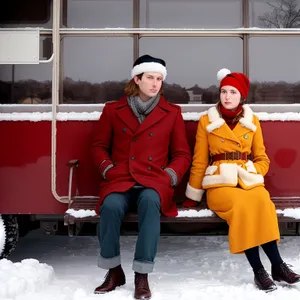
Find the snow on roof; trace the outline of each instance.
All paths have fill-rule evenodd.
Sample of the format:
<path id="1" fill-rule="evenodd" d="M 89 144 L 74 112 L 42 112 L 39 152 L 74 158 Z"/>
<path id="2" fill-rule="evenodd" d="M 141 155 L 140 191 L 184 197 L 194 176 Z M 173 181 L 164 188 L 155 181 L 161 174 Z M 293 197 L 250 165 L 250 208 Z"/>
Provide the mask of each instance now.
<path id="1" fill-rule="evenodd" d="M 0 113 L 0 121 L 29 121 L 33 122 L 44 121 L 51 121 L 52 117 L 52 112 L 27 112 L 19 113 L 13 112 L 15 113 Z M 92 112 L 61 112 L 57 113 L 57 121 L 94 121 L 99 120 L 101 113 L 96 111 Z M 269 113 L 265 112 L 259 112 L 254 114 L 262 121 L 300 121 L 300 113 L 296 112 Z M 207 110 L 203 112 L 188 112 L 182 113 L 183 119 L 187 121 L 198 121 L 202 115 L 207 114 Z"/>
<path id="2" fill-rule="evenodd" d="M 205 89 L 201 88 L 196 84 L 190 88 L 186 89 L 187 91 L 191 91 L 195 94 L 201 94 L 199 95 L 203 94 L 204 90 Z"/>

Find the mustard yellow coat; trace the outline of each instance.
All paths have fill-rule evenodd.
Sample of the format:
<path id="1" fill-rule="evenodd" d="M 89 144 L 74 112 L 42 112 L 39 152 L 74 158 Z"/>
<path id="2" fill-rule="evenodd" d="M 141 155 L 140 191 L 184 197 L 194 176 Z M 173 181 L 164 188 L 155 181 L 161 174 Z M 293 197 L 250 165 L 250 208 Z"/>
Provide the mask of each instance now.
<path id="1" fill-rule="evenodd" d="M 248 105 L 244 105 L 244 117 L 240 119 L 238 123 L 232 131 L 215 107 L 210 108 L 206 115 L 201 116 L 198 126 L 192 166 L 185 196 L 195 201 L 201 201 L 203 194 L 207 190 L 206 196 L 208 207 L 229 224 L 229 237 L 230 253 L 242 253 L 247 249 L 275 240 L 279 241 L 280 237 L 276 210 L 268 192 L 264 187 L 264 177 L 268 171 L 270 162 L 266 153 L 260 123 Z M 220 154 L 226 152 L 243 152 L 253 156 L 253 160 L 228 160 L 216 161 L 210 165 L 210 155 Z"/>

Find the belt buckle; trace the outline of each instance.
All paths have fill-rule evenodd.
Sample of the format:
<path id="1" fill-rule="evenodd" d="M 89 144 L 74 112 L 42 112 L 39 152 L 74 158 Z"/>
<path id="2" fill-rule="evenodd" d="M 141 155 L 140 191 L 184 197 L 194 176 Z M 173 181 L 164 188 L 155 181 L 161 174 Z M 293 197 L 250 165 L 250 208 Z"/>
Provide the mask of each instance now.
<path id="1" fill-rule="evenodd" d="M 241 153 L 237 152 L 233 152 L 233 160 L 239 160 L 240 159 L 240 155 L 239 154 Z"/>

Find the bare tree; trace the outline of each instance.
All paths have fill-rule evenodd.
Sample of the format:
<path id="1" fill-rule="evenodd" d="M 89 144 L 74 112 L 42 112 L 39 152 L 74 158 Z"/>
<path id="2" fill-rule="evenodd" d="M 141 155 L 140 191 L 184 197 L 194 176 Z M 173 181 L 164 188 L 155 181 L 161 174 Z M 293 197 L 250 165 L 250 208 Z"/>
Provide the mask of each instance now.
<path id="1" fill-rule="evenodd" d="M 273 9 L 271 13 L 267 13 L 257 18 L 263 23 L 265 27 L 272 28 L 270 27 L 281 28 L 300 28 L 300 9 L 297 9 L 297 4 L 298 6 L 297 0 L 277 0 L 275 4 L 267 2 L 268 5 Z"/>

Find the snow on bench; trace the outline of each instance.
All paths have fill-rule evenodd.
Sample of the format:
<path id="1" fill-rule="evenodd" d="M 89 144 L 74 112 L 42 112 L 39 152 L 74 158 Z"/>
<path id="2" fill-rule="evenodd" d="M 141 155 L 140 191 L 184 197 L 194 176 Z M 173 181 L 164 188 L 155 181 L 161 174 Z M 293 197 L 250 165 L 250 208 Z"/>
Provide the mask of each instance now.
<path id="1" fill-rule="evenodd" d="M 181 210 L 179 209 L 177 218 L 189 218 L 189 217 L 193 218 L 197 217 L 198 218 L 212 217 L 215 216 L 215 213 L 208 209 L 203 209 L 199 210 L 193 209 L 185 209 Z M 68 209 L 65 213 L 76 218 L 85 218 L 98 216 L 94 210 L 84 209 L 77 210 L 73 209 Z M 300 219 L 300 208 L 287 208 L 283 210 L 276 210 L 277 214 L 286 217 L 297 219 Z"/>

